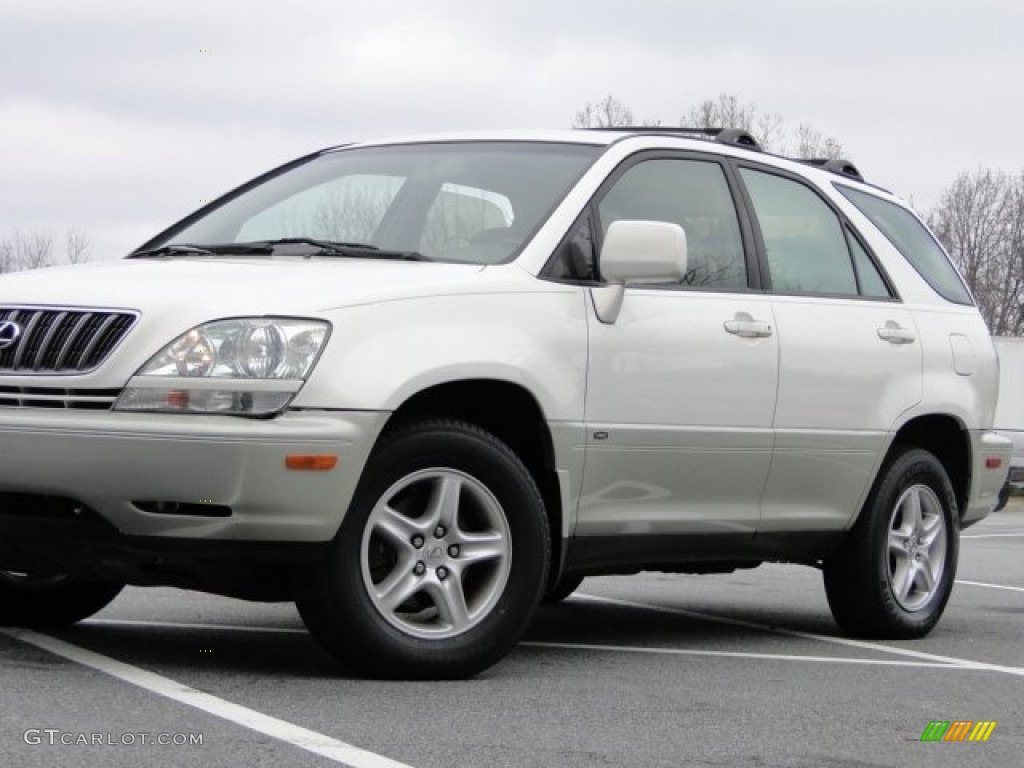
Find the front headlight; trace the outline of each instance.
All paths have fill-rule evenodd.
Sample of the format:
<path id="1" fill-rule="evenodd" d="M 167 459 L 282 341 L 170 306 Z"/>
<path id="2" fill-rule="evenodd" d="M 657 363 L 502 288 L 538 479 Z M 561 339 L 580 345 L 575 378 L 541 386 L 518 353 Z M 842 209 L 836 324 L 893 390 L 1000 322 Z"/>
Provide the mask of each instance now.
<path id="1" fill-rule="evenodd" d="M 150 359 L 129 382 L 115 405 L 115 410 L 267 415 L 278 412 L 294 397 L 315 365 L 329 332 L 329 323 L 317 320 L 282 318 L 239 318 L 208 323 L 189 330 Z"/>

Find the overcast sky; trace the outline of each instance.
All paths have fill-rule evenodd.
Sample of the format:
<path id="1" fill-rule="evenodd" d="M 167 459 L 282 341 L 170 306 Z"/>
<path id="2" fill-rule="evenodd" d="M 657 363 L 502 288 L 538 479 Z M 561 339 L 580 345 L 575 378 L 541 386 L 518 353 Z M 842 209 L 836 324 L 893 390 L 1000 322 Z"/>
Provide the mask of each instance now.
<path id="1" fill-rule="evenodd" d="M 696 103 L 724 92 L 782 117 L 789 128 L 804 122 L 839 140 L 866 177 L 928 210 L 959 172 L 985 167 L 1024 172 L 1024 0 L 724 0 L 505 0 L 294 0 L 0 0 L 0 239 L 20 231 L 80 229 L 89 234 L 94 259 L 117 257 L 210 198 L 275 165 L 323 146 L 400 134 L 483 128 L 568 128 L 580 106 L 610 93 L 631 107 L 637 119 L 675 124 Z"/>

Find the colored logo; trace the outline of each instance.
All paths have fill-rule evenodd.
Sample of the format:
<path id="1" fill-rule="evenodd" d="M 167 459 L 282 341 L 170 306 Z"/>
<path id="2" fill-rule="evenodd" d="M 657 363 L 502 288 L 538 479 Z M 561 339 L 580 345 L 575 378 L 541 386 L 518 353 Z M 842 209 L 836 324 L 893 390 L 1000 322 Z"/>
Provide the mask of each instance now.
<path id="1" fill-rule="evenodd" d="M 14 345 L 22 334 L 22 328 L 19 324 L 12 321 L 4 321 L 0 323 L 0 350 L 4 350 Z"/>
<path id="2" fill-rule="evenodd" d="M 987 741 L 997 725 L 997 721 L 931 721 L 925 729 L 920 739 L 923 742 L 935 742 L 939 741 L 952 742 L 961 742 L 965 741 L 982 742 Z"/>

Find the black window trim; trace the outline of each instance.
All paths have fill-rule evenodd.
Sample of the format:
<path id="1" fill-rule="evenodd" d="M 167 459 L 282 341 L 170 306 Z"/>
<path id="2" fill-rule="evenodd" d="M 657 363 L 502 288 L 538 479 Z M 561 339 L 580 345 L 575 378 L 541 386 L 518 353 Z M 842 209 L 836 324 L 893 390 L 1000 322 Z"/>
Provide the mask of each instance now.
<path id="1" fill-rule="evenodd" d="M 715 163 L 722 171 L 737 219 L 747 276 L 746 288 L 712 289 L 675 283 L 669 284 L 654 283 L 630 285 L 628 289 L 655 290 L 666 290 L 707 294 L 727 294 L 740 295 L 763 292 L 758 256 L 755 249 L 754 230 L 740 196 L 741 188 L 732 170 L 727 156 L 696 151 L 656 148 L 640 150 L 623 159 L 603 180 L 559 243 L 538 275 L 541 280 L 593 287 L 607 285 L 602 279 L 595 282 L 577 278 L 559 278 L 551 275 L 555 263 L 579 227 L 589 216 L 596 260 L 600 253 L 603 237 L 603 229 L 598 211 L 601 200 L 626 172 L 638 164 L 652 160 L 685 160 Z"/>
<path id="2" fill-rule="evenodd" d="M 589 228 L 594 251 L 593 256 L 595 269 L 597 265 L 597 234 L 595 230 L 596 213 L 593 199 L 587 202 L 582 210 L 567 230 L 538 274 L 538 279 L 554 283 L 585 287 L 601 287 L 607 284 L 599 279 L 588 279 L 580 277 L 560 277 L 552 274 L 557 263 L 566 249 L 581 227 L 585 226 Z"/>
<path id="3" fill-rule="evenodd" d="M 846 214 L 811 182 L 798 174 L 783 169 L 729 156 L 726 161 L 732 167 L 745 209 L 745 216 L 750 219 L 756 245 L 762 284 L 766 293 L 773 296 L 802 297 L 890 303 L 904 303 L 894 283 L 863 236 Z M 847 248 L 858 291 L 857 295 L 844 293 L 779 291 L 772 287 L 766 248 L 752 200 L 739 172 L 744 168 L 780 177 L 800 184 L 809 190 L 835 214 L 846 239 L 852 234 L 868 256 L 889 292 L 889 297 L 868 296 L 861 293 L 860 277 L 849 241 L 847 239 Z"/>

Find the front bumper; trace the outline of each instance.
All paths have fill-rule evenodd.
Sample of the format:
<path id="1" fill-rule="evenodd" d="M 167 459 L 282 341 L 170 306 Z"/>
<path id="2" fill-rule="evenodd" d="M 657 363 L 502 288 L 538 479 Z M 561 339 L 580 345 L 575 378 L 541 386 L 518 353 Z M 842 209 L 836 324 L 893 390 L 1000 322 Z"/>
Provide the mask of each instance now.
<path id="1" fill-rule="evenodd" d="M 99 518 L 121 535 L 256 542 L 324 542 L 333 538 L 346 511 L 369 452 L 388 415 L 382 412 L 289 411 L 273 419 L 253 420 L 221 416 L 29 409 L 4 409 L 0 411 L 0 501 L 0 517 L 34 518 L 32 496 L 41 497 L 39 508 L 58 508 L 68 500 L 83 508 L 78 514 Z M 297 453 L 338 455 L 338 465 L 330 471 L 301 471 L 286 469 L 285 456 Z M 204 515 L 204 505 L 209 505 L 211 515 Z"/>

